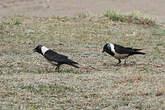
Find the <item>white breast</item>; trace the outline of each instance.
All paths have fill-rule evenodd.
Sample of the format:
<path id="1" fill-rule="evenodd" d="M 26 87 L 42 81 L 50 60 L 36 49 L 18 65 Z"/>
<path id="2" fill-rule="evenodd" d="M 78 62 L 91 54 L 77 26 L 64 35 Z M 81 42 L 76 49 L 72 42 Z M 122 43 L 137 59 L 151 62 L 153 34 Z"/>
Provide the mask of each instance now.
<path id="1" fill-rule="evenodd" d="M 115 53 L 114 57 L 117 59 L 123 59 L 127 57 L 129 55 L 127 54 L 121 54 Z"/>

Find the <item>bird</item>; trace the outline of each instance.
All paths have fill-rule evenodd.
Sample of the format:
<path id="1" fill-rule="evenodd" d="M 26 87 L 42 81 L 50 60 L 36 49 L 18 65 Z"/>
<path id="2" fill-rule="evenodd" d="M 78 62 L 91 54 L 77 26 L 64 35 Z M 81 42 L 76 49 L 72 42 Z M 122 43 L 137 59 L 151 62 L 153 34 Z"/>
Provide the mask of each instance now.
<path id="1" fill-rule="evenodd" d="M 120 45 L 111 43 L 106 43 L 103 47 L 102 53 L 103 51 L 103 53 L 106 52 L 112 56 L 116 59 L 118 59 L 118 63 L 115 65 L 119 65 L 121 63 L 121 59 L 125 59 L 124 64 L 126 64 L 126 61 L 128 57 L 133 55 L 138 54 L 144 55 L 146 53 L 142 52 L 139 51 L 143 49 L 137 49 L 129 47 L 124 47 Z"/>
<path id="2" fill-rule="evenodd" d="M 37 52 L 45 57 L 45 59 L 47 59 L 49 63 L 50 63 L 56 66 L 55 71 L 56 69 L 59 73 L 60 67 L 61 65 L 65 64 L 75 67 L 75 68 L 79 68 L 78 63 L 70 59 L 66 56 L 58 53 L 48 48 L 47 47 L 42 45 L 38 45 L 37 47 L 32 50 L 35 52 Z"/>

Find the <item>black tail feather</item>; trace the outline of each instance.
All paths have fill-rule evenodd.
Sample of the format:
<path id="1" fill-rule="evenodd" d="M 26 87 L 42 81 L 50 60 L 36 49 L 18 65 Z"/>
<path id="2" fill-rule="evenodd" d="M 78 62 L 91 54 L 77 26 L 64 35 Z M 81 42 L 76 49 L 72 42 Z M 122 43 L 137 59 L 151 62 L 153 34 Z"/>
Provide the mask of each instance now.
<path id="1" fill-rule="evenodd" d="M 126 49 L 132 50 L 138 52 L 139 51 L 144 49 L 139 49 L 127 47 Z"/>
<path id="2" fill-rule="evenodd" d="M 67 64 L 76 68 L 80 68 L 77 66 L 78 63 L 72 60 L 68 59 Z"/>
<path id="3" fill-rule="evenodd" d="M 144 49 L 132 49 L 135 51 L 139 51 Z"/>
<path id="4" fill-rule="evenodd" d="M 74 64 L 67 64 L 76 68 L 78 68 L 80 67 Z"/>
<path id="5" fill-rule="evenodd" d="M 78 63 L 72 60 L 68 59 L 67 58 L 67 62 L 70 64 L 78 64 Z"/>
<path id="6" fill-rule="evenodd" d="M 79 64 L 77 62 L 73 61 L 70 63 L 75 64 Z"/>
<path id="7" fill-rule="evenodd" d="M 135 51 L 134 54 L 142 54 L 143 55 L 147 53 Z"/>

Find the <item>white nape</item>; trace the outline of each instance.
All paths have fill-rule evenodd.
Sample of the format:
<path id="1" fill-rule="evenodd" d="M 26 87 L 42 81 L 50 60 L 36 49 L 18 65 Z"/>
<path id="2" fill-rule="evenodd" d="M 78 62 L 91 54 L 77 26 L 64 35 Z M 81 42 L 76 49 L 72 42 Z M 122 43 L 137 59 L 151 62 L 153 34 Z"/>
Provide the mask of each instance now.
<path id="1" fill-rule="evenodd" d="M 111 50 L 115 55 L 116 53 L 114 48 L 114 44 L 110 43 L 109 42 Z"/>
<path id="2" fill-rule="evenodd" d="M 45 53 L 45 52 L 49 50 L 47 47 L 43 46 L 42 45 L 41 49 L 43 56 Z"/>

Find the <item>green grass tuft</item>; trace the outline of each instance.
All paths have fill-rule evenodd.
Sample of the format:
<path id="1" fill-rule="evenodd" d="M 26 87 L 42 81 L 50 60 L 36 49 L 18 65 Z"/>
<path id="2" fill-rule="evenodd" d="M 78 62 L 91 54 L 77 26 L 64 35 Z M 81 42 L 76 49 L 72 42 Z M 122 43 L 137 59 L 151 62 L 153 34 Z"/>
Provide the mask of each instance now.
<path id="1" fill-rule="evenodd" d="M 104 16 L 105 16 L 115 21 L 119 21 L 123 22 L 125 20 L 123 15 L 122 15 L 120 11 L 108 10 L 106 12 L 105 10 Z"/>
<path id="2" fill-rule="evenodd" d="M 120 11 L 108 10 L 106 12 L 105 10 L 104 16 L 105 16 L 114 21 L 126 22 L 131 23 L 139 24 L 150 25 L 154 25 L 156 24 L 152 17 L 148 16 L 145 15 L 138 11 L 134 11 L 128 14 L 121 14 L 121 13 Z"/>
<path id="3" fill-rule="evenodd" d="M 8 21 L 4 22 L 4 24 L 14 25 L 18 25 L 22 23 L 17 19 L 16 18 L 12 18 Z"/>

